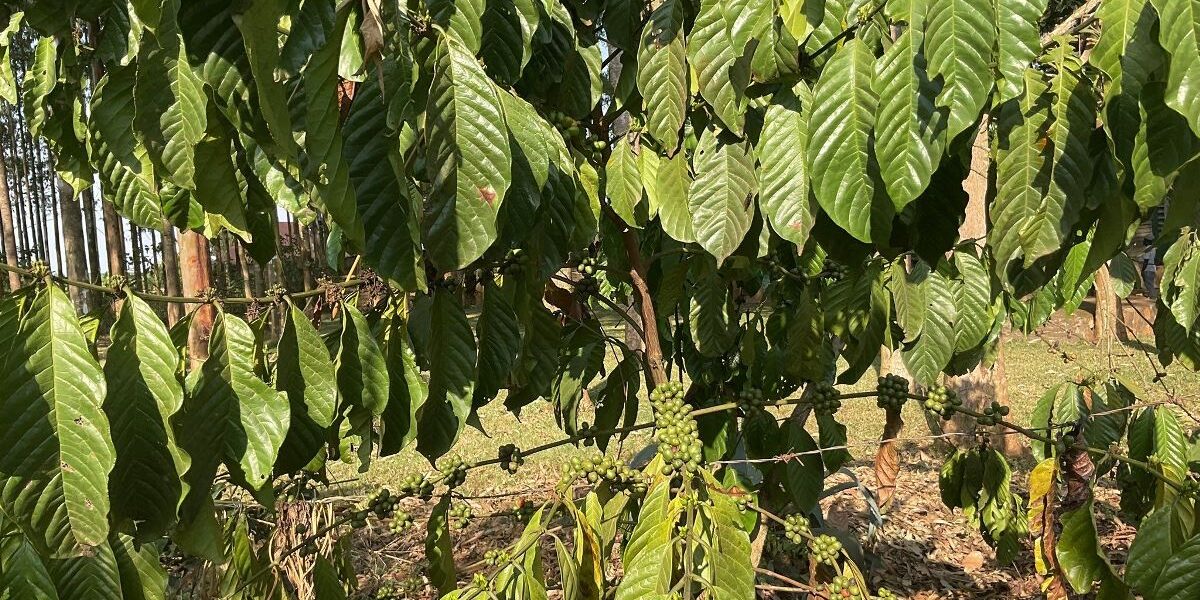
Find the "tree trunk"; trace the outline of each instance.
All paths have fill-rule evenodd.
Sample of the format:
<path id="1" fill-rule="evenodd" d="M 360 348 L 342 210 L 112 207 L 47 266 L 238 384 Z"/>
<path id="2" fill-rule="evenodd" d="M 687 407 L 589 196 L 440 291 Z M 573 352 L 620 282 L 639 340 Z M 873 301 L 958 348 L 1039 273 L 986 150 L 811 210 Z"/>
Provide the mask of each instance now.
<path id="1" fill-rule="evenodd" d="M 140 230 L 133 222 L 129 222 L 129 234 L 131 253 L 131 262 L 136 289 L 145 289 L 145 282 L 143 278 L 143 271 L 142 242 Z"/>
<path id="2" fill-rule="evenodd" d="M 74 190 L 66 181 L 60 178 L 58 182 L 60 205 L 62 209 L 63 249 L 67 277 L 79 281 L 89 281 L 86 246 L 83 227 L 81 208 Z M 86 312 L 89 299 L 85 290 L 75 286 L 69 286 L 69 294 L 78 311 Z"/>
<path id="3" fill-rule="evenodd" d="M 120 218 L 112 202 L 102 200 L 102 214 L 104 223 L 106 250 L 109 273 L 114 276 L 126 276 L 124 239 L 123 228 Z"/>
<path id="4" fill-rule="evenodd" d="M 60 213 L 67 209 L 60 201 L 61 188 L 58 183 L 62 180 L 55 174 L 52 179 L 55 183 L 53 191 L 48 194 L 52 223 L 52 229 L 51 236 L 53 237 L 55 254 L 55 262 L 57 273 L 66 274 L 67 270 L 64 253 L 65 229 L 60 223 Z"/>
<path id="5" fill-rule="evenodd" d="M 179 255 L 182 279 L 182 291 L 184 296 L 193 297 L 201 296 L 211 285 L 209 249 L 208 241 L 202 234 L 189 231 L 182 234 L 179 245 Z M 195 312 L 192 320 L 188 338 L 188 350 L 192 369 L 197 369 L 207 356 L 207 345 L 215 317 L 215 309 L 210 303 L 199 307 Z"/>
<path id="6" fill-rule="evenodd" d="M 18 253 L 12 208 L 9 197 L 6 165 L 1 154 L 0 156 L 0 233 L 3 237 L 3 246 L 6 264 L 13 267 L 18 266 Z M 21 284 L 20 276 L 12 272 L 8 272 L 9 291 L 18 289 Z"/>
<path id="7" fill-rule="evenodd" d="M 986 206 L 989 186 L 990 154 L 988 131 L 989 119 L 985 115 L 973 144 L 969 172 L 962 185 L 969 197 L 964 220 L 959 231 L 961 240 L 974 240 L 982 246 L 988 231 Z M 994 401 L 1009 406 L 1003 340 L 1001 338 L 995 362 L 990 366 L 981 364 L 965 375 L 945 378 L 947 387 L 955 390 L 965 407 L 980 411 Z M 1011 456 L 1019 455 L 1023 451 L 1020 441 L 1015 436 L 1003 435 L 998 430 L 993 438 L 994 446 Z M 970 431 L 974 426 L 973 419 L 957 415 L 943 425 L 946 432 Z"/>
<path id="8" fill-rule="evenodd" d="M 243 247 L 238 243 L 237 250 L 237 258 L 242 278 L 243 292 L 246 297 L 255 297 L 251 270 L 248 257 Z"/>
<path id="9" fill-rule="evenodd" d="M 81 201 L 83 208 L 83 222 L 87 237 L 88 270 L 93 282 L 99 282 L 101 275 L 99 252 L 99 239 L 95 211 L 95 197 L 92 189 L 88 188 L 81 194 Z"/>
<path id="10" fill-rule="evenodd" d="M 1111 345 L 1115 340 L 1124 339 L 1128 336 L 1123 329 L 1120 314 L 1120 304 L 1113 286 L 1112 277 L 1106 263 L 1097 271 L 1094 284 L 1095 294 L 1095 307 L 1093 313 L 1093 341 L 1099 344 Z"/>
<path id="11" fill-rule="evenodd" d="M 179 266 L 179 260 L 174 227 L 167 221 L 164 225 L 162 239 L 163 267 L 166 296 L 182 296 Z M 176 303 L 168 303 L 166 308 L 167 312 L 168 324 L 172 327 L 183 315 L 183 305 Z"/>

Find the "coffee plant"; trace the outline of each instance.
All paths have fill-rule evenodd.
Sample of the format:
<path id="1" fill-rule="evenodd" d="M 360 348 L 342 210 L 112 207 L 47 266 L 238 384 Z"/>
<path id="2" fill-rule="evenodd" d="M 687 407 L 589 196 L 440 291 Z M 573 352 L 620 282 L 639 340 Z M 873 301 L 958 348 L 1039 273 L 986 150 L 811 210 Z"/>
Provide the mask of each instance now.
<path id="1" fill-rule="evenodd" d="M 332 223 L 331 260 L 359 256 L 356 274 L 309 291 L 276 289 L 268 298 L 165 298 L 107 284 L 117 316 L 103 335 L 69 303 L 64 281 L 39 264 L 16 268 L 28 285 L 0 298 L 0 598 L 163 598 L 170 593 L 164 558 L 204 561 L 218 570 L 217 598 L 344 598 L 356 592 L 349 543 L 355 529 L 424 530 L 428 582 L 447 598 L 690 598 L 751 599 L 762 582 L 751 540 L 767 531 L 809 562 L 804 585 L 823 598 L 896 598 L 873 586 L 838 533 L 821 526 L 823 480 L 851 459 L 839 408 L 874 400 L 894 439 L 907 400 L 944 419 L 959 415 L 1028 440 L 1038 461 L 1023 492 L 986 434 L 957 450 L 941 468 L 941 497 L 980 530 L 1002 561 L 1030 551 L 1048 597 L 1200 598 L 1195 452 L 1174 405 L 1139 401 L 1137 389 L 1103 373 L 1063 383 L 1041 399 L 1030 424 L 1011 423 L 1002 405 L 966 406 L 940 379 L 992 363 L 1005 324 L 1028 332 L 1083 300 L 1098 270 L 1118 263 L 1137 226 L 1159 212 L 1164 274 L 1154 327 L 1158 358 L 1200 370 L 1200 4 L 1193 0 L 1110 0 L 1055 4 L 1034 0 L 33 0 L 4 2 L 0 98 L 22 105 L 32 130 L 50 145 L 59 175 L 77 192 L 96 186 L 121 215 L 142 227 L 233 233 L 259 262 L 275 256 L 278 211 Z M 478 468 L 518 470 L 530 455 L 583 444 L 546 501 L 522 505 L 523 533 L 471 571 L 454 564 L 455 533 L 475 516 L 457 490 Z M 333 462 L 369 463 L 412 447 L 430 461 L 430 471 L 329 513 L 309 503 Z M 511 411 L 552 410 L 563 436 L 477 458 L 451 454 L 480 409 L 496 401 Z M 1093 490 L 1100 482 L 1120 487 L 1122 508 L 1139 527 L 1123 571 L 1112 566 L 1096 537 Z M 22 27 L 36 33 L 35 62 L 16 92 L 7 46 Z M 898 353 L 910 379 L 885 373 L 874 392 L 844 392 L 884 354 Z M 655 449 L 629 465 L 613 455 L 613 441 L 652 428 Z M 455 287 L 466 272 L 478 275 L 484 293 L 478 321 L 470 320 Z M 234 309 L 263 305 L 283 316 L 277 334 Z M 192 314 L 169 329 L 151 305 L 188 302 Z M 986 216 L 987 234 L 959 234 L 971 210 Z M 612 336 L 599 314 L 623 318 L 628 336 Z M 398 583 L 376 597 L 403 597 L 416 591 Z"/>

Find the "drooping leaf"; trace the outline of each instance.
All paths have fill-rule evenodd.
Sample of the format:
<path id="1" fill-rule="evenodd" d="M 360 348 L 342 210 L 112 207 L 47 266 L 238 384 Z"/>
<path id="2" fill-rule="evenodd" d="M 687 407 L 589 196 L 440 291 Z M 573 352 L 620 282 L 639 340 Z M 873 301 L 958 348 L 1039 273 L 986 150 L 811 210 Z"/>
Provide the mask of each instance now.
<path id="1" fill-rule="evenodd" d="M 807 148 L 807 112 L 812 110 L 813 95 L 806 84 L 798 83 L 794 88 L 781 90 L 775 94 L 764 116 L 764 122 L 755 151 L 759 164 L 758 176 L 761 184 L 759 207 L 772 230 L 785 239 L 802 248 L 815 221 L 816 209 L 811 200 Z"/>
<path id="2" fill-rule="evenodd" d="M 182 491 L 181 478 L 191 460 L 177 447 L 171 421 L 183 404 L 183 388 L 177 375 L 180 359 L 170 339 L 167 329 L 148 304 L 134 294 L 127 294 L 111 331 L 104 369 L 108 389 L 103 408 L 109 420 L 117 459 L 109 480 L 113 515 L 119 520 L 133 523 L 140 538 L 149 539 L 162 535 L 174 521 Z"/>
<path id="3" fill-rule="evenodd" d="M 882 179 L 898 212 L 926 188 L 941 159 L 948 110 L 935 104 L 940 86 L 930 78 L 922 48 L 923 40 L 920 31 L 909 29 L 885 52 L 874 80 L 874 90 L 879 99 L 875 128 L 875 147 Z"/>
<path id="4" fill-rule="evenodd" d="M 428 397 L 421 409 L 417 435 L 419 452 L 432 459 L 439 457 L 447 452 L 461 433 L 471 412 L 475 381 L 476 349 L 475 339 L 462 307 L 450 290 L 438 289 L 434 294 L 430 315 L 431 331 L 427 352 L 430 359 L 430 371 Z"/>
<path id="5" fill-rule="evenodd" d="M 808 157 L 813 191 L 824 212 L 840 227 L 860 241 L 868 242 L 875 238 L 883 238 L 890 221 L 890 210 L 881 210 L 881 204 L 892 205 L 882 194 L 872 140 L 878 98 L 871 86 L 874 73 L 873 58 L 867 45 L 860 40 L 852 39 L 836 52 L 824 68 L 812 95 L 820 99 L 809 113 Z M 887 217 L 888 225 L 882 223 L 882 217 Z"/>
<path id="6" fill-rule="evenodd" d="M 338 393 L 335 365 L 324 342 L 300 307 L 288 301 L 286 319 L 278 345 L 274 379 L 274 387 L 288 396 L 290 409 L 290 423 L 276 467 L 277 472 L 291 472 L 308 464 L 325 445 L 325 430 L 333 424 Z"/>
<path id="7" fill-rule="evenodd" d="M 711 107 L 726 129 L 738 136 L 742 135 L 745 116 L 745 87 L 749 84 L 751 55 L 743 52 L 750 33 L 735 30 L 727 25 L 725 11 L 740 8 L 722 0 L 703 0 L 688 40 L 688 61 L 696 76 L 700 94 Z M 765 2 L 749 2 L 733 15 L 737 20 L 753 15 L 757 11 L 750 7 L 764 8 L 770 12 L 770 4 Z M 739 32 L 742 38 L 740 46 L 736 45 L 734 37 Z"/>
<path id="8" fill-rule="evenodd" d="M 924 385 L 933 385 L 937 380 L 937 376 L 948 363 L 954 351 L 956 343 L 955 325 L 957 317 L 957 313 L 952 286 L 944 274 L 934 270 L 929 276 L 926 288 L 926 300 L 927 312 L 920 334 L 913 343 L 902 351 L 904 363 L 916 381 Z"/>
<path id="9" fill-rule="evenodd" d="M 747 143 L 734 140 L 716 130 L 708 129 L 702 134 L 693 161 L 693 168 L 697 175 L 688 192 L 689 209 L 692 215 L 692 226 L 697 242 L 717 259 L 718 266 L 737 249 L 748 231 L 754 216 L 754 198 L 758 185 L 754 170 L 754 158 Z"/>
<path id="10" fill-rule="evenodd" d="M 238 317 L 219 310 L 209 337 L 208 356 L 193 380 L 189 379 L 189 391 L 176 422 L 179 444 L 193 459 L 184 481 L 190 486 L 181 514 L 191 517 L 202 512 L 204 504 L 211 501 L 210 491 L 217 468 L 223 459 L 230 469 L 240 469 L 245 481 L 255 490 L 268 483 L 279 449 L 285 437 L 290 417 L 288 396 L 269 387 L 255 372 L 256 339 L 251 326 Z"/>
<path id="11" fill-rule="evenodd" d="M 1185 116 L 1193 132 L 1200 137 L 1200 100 L 1194 92 L 1200 85 L 1200 6 L 1193 0 L 1151 0 L 1159 15 L 1159 41 L 1170 55 L 1170 65 L 1168 69 L 1168 91 L 1166 101 L 1169 106 Z"/>
<path id="12" fill-rule="evenodd" d="M 6 520 L 14 523 L 39 551 L 54 556 L 69 555 L 81 547 L 103 545 L 109 532 L 109 473 L 115 464 L 115 450 L 109 434 L 109 422 L 102 409 L 107 387 L 100 367 L 89 350 L 68 296 L 56 286 L 50 285 L 38 291 L 25 309 L 17 338 L 7 354 L 0 389 L 8 390 L 0 399 L 0 505 Z"/>
<path id="13" fill-rule="evenodd" d="M 472 54 L 460 43 L 447 36 L 437 49 L 437 61 L 427 109 L 428 135 L 426 166 L 431 184 L 427 205 L 425 244 L 429 256 L 438 267 L 449 270 L 461 269 L 482 255 L 496 238 L 496 217 L 510 183 L 512 160 L 501 105 L 494 86 Z"/>
<path id="14" fill-rule="evenodd" d="M 428 387 L 420 372 L 405 320 L 400 317 L 399 307 L 393 306 L 388 309 L 393 313 L 388 324 L 384 339 L 389 378 L 389 397 L 387 406 L 381 417 L 383 428 L 380 443 L 380 455 L 385 456 L 398 452 L 416 438 L 419 413 L 428 395 Z"/>
<path id="15" fill-rule="evenodd" d="M 670 157 L 661 157 L 655 175 L 654 186 L 658 200 L 658 216 L 665 233 L 674 239 L 684 243 L 695 242 L 692 213 L 688 197 L 693 178 L 689 172 L 687 156 L 681 153 Z"/>
<path id="16" fill-rule="evenodd" d="M 666 595 L 671 588 L 673 565 L 671 546 L 671 538 L 678 512 L 677 504 L 670 502 L 670 482 L 659 477 L 647 492 L 638 516 L 638 520 L 622 556 L 625 573 L 616 590 L 616 600 L 629 600 Z"/>
<path id="17" fill-rule="evenodd" d="M 648 109 L 647 129 L 651 136 L 663 146 L 668 156 L 673 156 L 680 140 L 680 131 L 684 123 L 688 90 L 688 74 L 686 62 L 686 51 L 683 28 L 684 10 L 681 0 L 666 0 L 655 8 L 642 31 L 637 56 L 637 86 Z"/>
<path id="18" fill-rule="evenodd" d="M 643 194 L 643 183 L 638 164 L 638 156 L 634 153 L 627 137 L 622 137 L 613 147 L 605 171 L 605 191 L 613 210 L 627 224 L 633 227 L 641 227 L 645 221 L 646 205 L 642 202 Z"/>
<path id="19" fill-rule="evenodd" d="M 387 365 L 383 352 L 374 336 L 365 316 L 359 311 L 354 302 L 342 302 L 341 307 L 343 317 L 337 355 L 335 359 L 339 397 L 341 404 L 339 410 L 344 411 L 353 408 L 364 409 L 376 417 L 383 412 L 387 404 L 389 384 Z"/>
<path id="20" fill-rule="evenodd" d="M 1022 93 L 1024 84 L 1024 73 L 1041 50 L 1039 31 L 1039 24 L 1048 5 L 1048 0 L 997 0 L 995 4 L 996 13 L 994 17 L 997 25 L 996 50 L 996 62 L 1000 77 L 997 83 L 998 91 L 997 101 L 1001 102 L 1017 97 Z"/>
<path id="21" fill-rule="evenodd" d="M 938 97 L 938 104 L 950 110 L 946 127 L 948 138 L 952 139 L 971 125 L 977 118 L 992 90 L 991 64 L 997 35 L 996 23 L 993 19 L 991 4 L 967 0 L 929 0 L 926 22 L 925 48 L 930 75 L 943 77 L 944 85 Z M 1012 26 L 1011 32 L 1030 26 L 1027 22 Z M 1021 40 L 1027 40 L 1027 34 L 1020 34 Z M 1021 13 L 1014 10 L 1013 16 Z M 1011 65 L 1005 65 L 1006 72 Z"/>

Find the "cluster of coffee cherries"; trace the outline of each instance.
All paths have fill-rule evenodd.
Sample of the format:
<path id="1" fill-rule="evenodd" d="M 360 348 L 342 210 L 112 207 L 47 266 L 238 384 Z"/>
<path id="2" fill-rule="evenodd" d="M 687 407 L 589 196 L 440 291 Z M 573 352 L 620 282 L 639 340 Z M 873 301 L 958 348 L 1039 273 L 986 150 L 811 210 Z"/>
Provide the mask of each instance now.
<path id="1" fill-rule="evenodd" d="M 513 248 L 508 251 L 500 267 L 502 274 L 507 277 L 517 277 L 521 276 L 529 265 L 529 255 L 521 248 Z"/>
<path id="2" fill-rule="evenodd" d="M 513 444 L 505 444 L 500 447 L 498 457 L 501 468 L 505 471 L 511 474 L 515 474 L 520 466 L 524 465 L 524 458 L 519 448 Z"/>
<path id="3" fill-rule="evenodd" d="M 825 258 L 820 276 L 831 281 L 839 281 L 845 277 L 848 271 L 847 267 L 829 258 Z"/>
<path id="4" fill-rule="evenodd" d="M 595 275 L 598 270 L 598 264 L 595 258 L 589 256 L 581 258 L 576 267 L 576 268 L 582 276 L 580 280 L 576 282 L 575 287 L 578 292 L 584 294 L 593 293 L 597 291 L 599 287 Z"/>
<path id="5" fill-rule="evenodd" d="M 887 588 L 880 587 L 877 591 L 877 598 L 880 600 L 898 600 L 898 597 L 892 591 Z"/>
<path id="6" fill-rule="evenodd" d="M 751 510 L 755 504 L 755 496 L 751 493 L 747 491 L 739 489 L 737 493 L 733 494 L 733 498 L 738 510 L 743 512 Z"/>
<path id="7" fill-rule="evenodd" d="M 404 511 L 395 511 L 389 524 L 389 531 L 395 534 L 400 534 L 407 530 L 413 525 L 414 521 L 413 517 L 408 513 Z"/>
<path id="8" fill-rule="evenodd" d="M 809 553 L 816 562 L 832 565 L 836 562 L 837 557 L 842 548 L 841 542 L 836 538 L 827 534 L 822 534 L 812 539 L 809 543 Z"/>
<path id="9" fill-rule="evenodd" d="M 422 474 L 409 474 L 401 482 L 399 486 L 399 494 L 404 497 L 417 497 L 423 500 L 428 500 L 432 497 L 434 490 L 434 484 L 430 481 L 428 477 Z"/>
<path id="10" fill-rule="evenodd" d="M 374 600 L 400 600 L 413 597 L 419 594 L 423 585 L 419 579 L 412 578 L 380 584 L 370 596 Z"/>
<path id="11" fill-rule="evenodd" d="M 473 516 L 473 511 L 469 504 L 463 503 L 455 503 L 450 506 L 447 513 L 447 517 L 452 527 L 459 530 L 464 529 L 468 527 Z"/>
<path id="12" fill-rule="evenodd" d="M 569 462 L 563 464 L 562 471 L 562 481 L 564 485 L 569 485 L 581 479 L 585 480 L 589 483 L 595 485 L 606 481 L 614 491 L 620 491 L 628 495 L 645 492 L 647 487 L 645 480 L 641 472 L 613 457 L 596 452 L 587 457 L 573 456 Z"/>
<path id="13" fill-rule="evenodd" d="M 864 594 L 853 575 L 849 574 L 843 574 L 835 577 L 827 586 L 831 600 L 848 600 L 856 598 L 864 598 Z"/>
<path id="14" fill-rule="evenodd" d="M 821 415 L 833 415 L 841 408 L 840 394 L 833 385 L 827 382 L 814 382 L 810 401 L 816 414 Z"/>
<path id="15" fill-rule="evenodd" d="M 785 537 L 791 542 L 798 545 L 802 544 L 804 540 L 810 533 L 810 525 L 808 519 L 802 515 L 792 514 L 785 517 L 784 529 Z"/>
<path id="16" fill-rule="evenodd" d="M 400 496 L 392 494 L 388 488 L 380 488 L 369 495 L 357 505 L 354 511 L 350 513 L 350 524 L 355 528 L 365 527 L 368 517 L 373 513 L 378 519 L 386 519 L 395 513 L 400 501 Z"/>
<path id="17" fill-rule="evenodd" d="M 486 551 L 483 559 L 485 564 L 490 567 L 494 567 L 506 562 L 510 559 L 509 553 L 503 549 L 491 549 Z"/>
<path id="18" fill-rule="evenodd" d="M 588 143 L 585 130 L 583 124 L 571 117 L 559 111 L 551 111 L 547 116 L 549 120 L 570 144 L 579 149 L 594 162 L 599 163 L 603 158 L 603 152 L 607 147 L 607 142 L 603 140 L 598 140 Z"/>
<path id="19" fill-rule="evenodd" d="M 940 414 L 946 420 L 950 419 L 962 403 L 955 392 L 942 385 L 935 385 L 929 389 L 927 396 L 924 402 L 924 407 L 929 411 Z"/>
<path id="20" fill-rule="evenodd" d="M 767 404 L 764 393 L 758 387 L 748 386 L 738 390 L 736 397 L 738 403 L 745 407 L 761 407 Z"/>
<path id="21" fill-rule="evenodd" d="M 985 408 L 983 414 L 977 418 L 977 423 L 982 426 L 990 426 L 997 425 L 1003 418 L 1009 414 L 1010 410 L 1008 406 L 1003 405 L 994 400 L 989 406 Z"/>
<path id="22" fill-rule="evenodd" d="M 690 471 L 698 467 L 701 461 L 703 448 L 695 419 L 690 414 L 691 407 L 684 402 L 684 390 L 681 382 L 668 382 L 651 392 L 651 399 L 655 414 L 655 428 L 654 441 L 659 445 L 659 452 L 664 461 L 664 475 L 686 469 Z"/>
<path id="23" fill-rule="evenodd" d="M 453 489 L 462 485 L 466 480 L 468 468 L 465 462 L 459 457 L 452 457 L 447 459 L 438 466 L 438 470 L 441 475 L 443 483 L 449 488 Z"/>
<path id="24" fill-rule="evenodd" d="M 906 378 L 893 374 L 879 377 L 877 388 L 877 405 L 879 408 L 901 410 L 908 397 L 909 387 L 909 382 Z"/>

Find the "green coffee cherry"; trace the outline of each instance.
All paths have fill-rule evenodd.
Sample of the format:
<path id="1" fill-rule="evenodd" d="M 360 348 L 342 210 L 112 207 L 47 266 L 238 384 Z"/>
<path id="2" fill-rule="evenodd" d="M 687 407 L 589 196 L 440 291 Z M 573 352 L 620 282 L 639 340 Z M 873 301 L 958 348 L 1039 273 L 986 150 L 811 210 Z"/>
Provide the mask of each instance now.
<path id="1" fill-rule="evenodd" d="M 833 581 L 827 584 L 827 587 L 831 600 L 850 600 L 858 598 L 864 598 L 863 592 L 852 575 L 847 574 L 836 576 Z"/>
<path id="2" fill-rule="evenodd" d="M 904 404 L 908 400 L 909 382 L 906 378 L 893 374 L 889 374 L 878 379 L 877 392 L 878 393 L 877 404 L 880 408 L 898 410 L 902 409 Z"/>
<path id="3" fill-rule="evenodd" d="M 498 458 L 502 469 L 511 474 L 515 474 L 519 467 L 524 464 L 524 459 L 519 448 L 512 444 L 505 444 L 499 448 L 499 453 Z"/>
<path id="4" fill-rule="evenodd" d="M 403 479 L 399 487 L 399 493 L 401 497 L 418 497 L 424 500 L 429 500 L 432 496 L 434 489 L 434 485 L 427 476 L 418 474 L 410 474 Z"/>
<path id="5" fill-rule="evenodd" d="M 657 388 L 650 395 L 655 414 L 655 427 L 654 440 L 658 445 L 658 451 L 664 462 L 663 470 L 664 474 L 695 470 L 701 463 L 703 456 L 703 445 L 699 439 L 699 433 L 695 419 L 690 415 L 691 407 L 684 402 L 684 390 L 681 382 L 668 382 Z"/>
<path id="6" fill-rule="evenodd" d="M 809 552 L 812 558 L 818 562 L 829 565 L 833 565 L 836 561 L 838 555 L 842 548 L 841 542 L 836 538 L 827 534 L 821 534 L 809 542 Z"/>
<path id="7" fill-rule="evenodd" d="M 452 528 L 460 530 L 468 527 L 473 516 L 472 508 L 467 503 L 456 503 L 451 505 L 447 513 L 447 517 Z"/>
<path id="8" fill-rule="evenodd" d="M 808 519 L 802 515 L 794 514 L 786 516 L 784 527 L 786 538 L 793 543 L 798 545 L 803 543 L 804 538 L 810 534 L 810 525 Z"/>
<path id="9" fill-rule="evenodd" d="M 453 489 L 461 485 L 465 482 L 468 468 L 465 462 L 459 457 L 451 457 L 442 462 L 438 468 L 444 482 L 449 488 Z"/>
<path id="10" fill-rule="evenodd" d="M 814 410 L 818 415 L 833 415 L 841 408 L 840 394 L 829 382 L 813 382 L 813 392 L 811 393 L 810 400 Z"/>
<path id="11" fill-rule="evenodd" d="M 931 412 L 940 414 L 944 420 L 950 419 L 962 403 L 955 392 L 941 385 L 935 385 L 929 389 L 926 399 L 924 402 L 924 407 Z"/>

